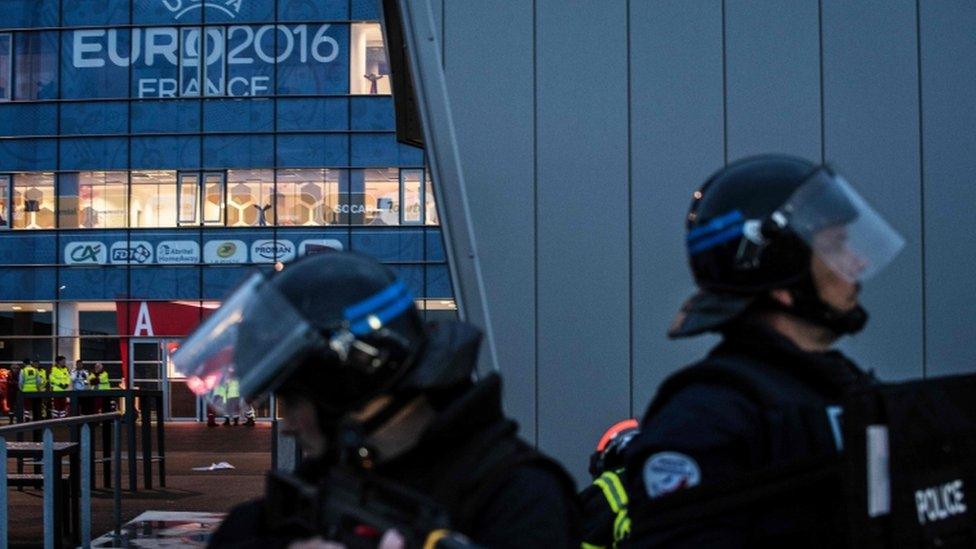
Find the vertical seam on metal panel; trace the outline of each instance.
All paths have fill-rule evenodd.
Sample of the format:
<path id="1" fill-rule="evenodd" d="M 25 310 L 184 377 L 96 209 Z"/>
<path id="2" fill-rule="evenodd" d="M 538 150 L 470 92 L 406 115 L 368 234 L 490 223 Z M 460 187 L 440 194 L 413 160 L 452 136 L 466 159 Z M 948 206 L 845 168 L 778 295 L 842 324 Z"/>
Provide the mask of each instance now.
<path id="1" fill-rule="evenodd" d="M 537 448 L 540 442 L 539 421 L 539 318 L 538 310 L 539 302 L 539 248 L 538 187 L 539 183 L 538 156 L 539 151 L 538 142 L 538 125 L 539 121 L 538 104 L 538 64 L 537 60 L 538 28 L 538 9 L 537 0 L 532 0 L 532 84 L 533 126 L 532 130 L 533 152 L 533 298 L 533 352 L 534 374 L 534 440 Z"/>
<path id="2" fill-rule="evenodd" d="M 446 71 L 446 0 L 441 0 L 441 35 L 440 40 L 441 50 L 442 70 Z"/>
<path id="3" fill-rule="evenodd" d="M 820 127 L 820 156 L 821 163 L 825 162 L 826 158 L 825 129 L 825 120 L 824 69 L 823 14 L 823 0 L 818 0 L 818 7 L 819 55 L 819 93 Z"/>
<path id="4" fill-rule="evenodd" d="M 721 26 L 722 48 L 722 86 L 723 100 L 722 104 L 723 112 L 723 162 L 727 165 L 729 160 L 728 147 L 728 81 L 727 59 L 726 12 L 726 1 L 722 0 L 721 5 L 721 15 L 722 19 Z"/>
<path id="5" fill-rule="evenodd" d="M 916 43 L 917 65 L 918 123 L 919 171 L 920 223 L 921 294 L 922 340 L 922 377 L 927 377 L 928 354 L 927 321 L 927 283 L 926 260 L 926 218 L 924 152 L 924 129 L 922 57 L 921 28 L 921 9 L 919 0 L 916 0 Z"/>
<path id="6" fill-rule="evenodd" d="M 626 41 L 627 99 L 626 103 L 627 115 L 627 166 L 628 236 L 628 362 L 629 369 L 628 404 L 628 416 L 633 417 L 634 411 L 634 266 L 633 210 L 632 115 L 632 78 L 631 37 L 631 1 L 627 0 L 626 5 Z"/>

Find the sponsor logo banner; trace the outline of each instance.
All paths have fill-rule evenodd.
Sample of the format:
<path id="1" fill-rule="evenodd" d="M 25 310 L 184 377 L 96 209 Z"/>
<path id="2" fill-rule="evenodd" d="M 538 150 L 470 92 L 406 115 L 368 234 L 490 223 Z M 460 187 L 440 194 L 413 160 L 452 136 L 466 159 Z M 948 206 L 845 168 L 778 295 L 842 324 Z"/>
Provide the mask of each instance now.
<path id="1" fill-rule="evenodd" d="M 178 241 L 163 241 L 158 244 L 156 248 L 156 261 L 160 264 L 195 264 L 199 262 L 200 254 L 200 249 L 197 242 L 188 240 L 182 240 Z"/>
<path id="2" fill-rule="evenodd" d="M 289 240 L 277 239 L 279 240 L 267 239 L 261 239 L 254 242 L 251 246 L 251 261 L 254 263 L 273 263 L 277 261 L 286 262 L 295 259 L 296 255 L 296 250 L 293 242 Z"/>
<path id="3" fill-rule="evenodd" d="M 97 265 L 107 263 L 108 253 L 108 247 L 104 242 L 90 241 L 79 241 L 66 244 L 64 250 L 64 264 L 80 265 L 89 264 Z"/>
<path id="4" fill-rule="evenodd" d="M 149 264 L 153 262 L 153 246 L 149 242 L 143 241 L 118 241 L 113 243 L 110 249 L 110 262 L 114 264 Z"/>
<path id="5" fill-rule="evenodd" d="M 214 240 L 205 242 L 204 249 L 204 262 L 211 264 L 234 263 L 248 263 L 247 246 L 242 240 Z"/>
<path id="6" fill-rule="evenodd" d="M 338 251 L 343 251 L 343 246 L 340 241 L 333 239 L 308 239 L 301 242 L 299 246 L 298 254 L 300 257 L 311 254 Z"/>

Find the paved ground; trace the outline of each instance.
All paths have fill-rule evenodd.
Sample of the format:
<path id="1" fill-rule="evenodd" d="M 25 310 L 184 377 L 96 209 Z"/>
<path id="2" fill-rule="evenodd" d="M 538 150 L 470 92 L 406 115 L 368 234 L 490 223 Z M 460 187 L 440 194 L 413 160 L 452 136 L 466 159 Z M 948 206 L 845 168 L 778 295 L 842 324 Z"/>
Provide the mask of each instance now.
<path id="1" fill-rule="evenodd" d="M 236 504 L 262 494 L 264 483 L 264 474 L 270 467 L 270 424 L 259 424 L 256 428 L 234 427 L 209 428 L 199 423 L 171 423 L 166 426 L 167 470 L 167 487 L 147 491 L 142 488 L 140 467 L 140 490 L 135 493 L 123 491 L 123 522 L 127 522 L 147 510 L 224 512 Z M 22 492 L 12 488 L 9 492 L 9 523 L 11 544 L 15 547 L 37 547 L 41 536 L 42 499 L 40 490 L 26 490 Z M 112 491 L 102 490 L 100 480 L 93 494 L 93 535 L 98 536 L 112 529 Z M 230 462 L 236 469 L 208 472 L 194 472 L 191 468 L 222 461 Z M 55 440 L 66 440 L 62 435 Z M 15 466 L 12 459 L 8 466 Z"/>

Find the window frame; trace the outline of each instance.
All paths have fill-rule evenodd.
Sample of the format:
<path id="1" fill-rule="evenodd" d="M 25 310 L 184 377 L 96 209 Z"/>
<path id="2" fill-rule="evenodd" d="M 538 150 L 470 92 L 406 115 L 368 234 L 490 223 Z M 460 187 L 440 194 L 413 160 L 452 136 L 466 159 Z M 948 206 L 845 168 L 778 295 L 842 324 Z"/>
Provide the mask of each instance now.
<path id="1" fill-rule="evenodd" d="M 10 32 L 0 32 L 0 38 L 7 36 L 7 56 L 8 60 L 7 73 L 7 90 L 6 97 L 0 95 L 0 102 L 9 102 L 13 100 L 14 90 L 13 74 L 14 60 L 14 33 Z"/>

